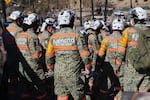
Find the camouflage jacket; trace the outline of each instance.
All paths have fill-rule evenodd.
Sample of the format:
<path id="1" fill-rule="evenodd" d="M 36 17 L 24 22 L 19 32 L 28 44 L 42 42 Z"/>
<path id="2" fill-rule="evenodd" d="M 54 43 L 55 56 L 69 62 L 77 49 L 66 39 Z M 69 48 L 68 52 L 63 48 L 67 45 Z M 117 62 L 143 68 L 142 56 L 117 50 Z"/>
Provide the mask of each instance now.
<path id="1" fill-rule="evenodd" d="M 22 31 L 22 28 L 13 23 L 11 23 L 11 25 L 10 23 L 8 27 L 5 28 L 10 32 L 11 35 L 15 37 L 16 35 Z"/>
<path id="2" fill-rule="evenodd" d="M 120 32 L 115 32 L 117 31 L 114 32 L 102 41 L 101 46 L 99 52 L 99 56 L 103 57 L 104 55 L 105 57 L 105 61 L 110 62 L 108 61 L 113 62 L 115 62 L 113 63 L 117 65 L 120 66 L 122 62 L 121 63 L 122 60 L 118 55 L 119 52 L 124 52 L 124 48 L 122 48 L 119 44 L 120 38 L 121 40 L 121 36 Z"/>
<path id="3" fill-rule="evenodd" d="M 19 49 L 23 57 L 20 56 L 19 62 L 21 63 L 23 68 L 21 68 L 20 72 L 24 74 L 25 71 L 27 72 L 30 70 L 26 70 L 24 71 L 24 68 L 28 67 L 27 66 L 34 71 L 32 74 L 30 71 L 31 76 L 33 75 L 33 77 L 35 72 L 37 75 L 40 79 L 44 79 L 44 73 L 43 68 L 41 65 L 40 67 L 39 60 L 41 56 L 41 48 L 38 37 L 31 29 L 29 29 L 25 32 L 22 32 L 18 34 L 17 34 L 16 38 L 16 42 Z M 27 64 L 23 63 L 24 61 L 25 59 L 27 62 Z M 30 77 L 31 79 L 30 75 L 27 77 Z M 27 78 L 26 74 L 25 75 Z M 29 78 L 28 79 L 29 81 Z"/>
<path id="4" fill-rule="evenodd" d="M 122 56 L 122 58 L 126 58 L 127 61 L 127 59 L 130 55 L 130 50 L 131 52 L 132 48 L 136 48 L 138 45 L 138 41 L 137 43 L 138 39 L 138 36 L 139 38 L 138 33 L 138 32 L 135 28 L 135 27 L 141 29 L 141 30 L 147 27 L 143 26 L 145 25 L 139 24 L 134 25 L 136 26 L 129 27 L 125 29 L 122 33 L 121 41 L 120 42 L 120 46 L 122 46 L 125 50 L 124 54 L 123 52 L 119 54 L 123 55 Z"/>
<path id="5" fill-rule="evenodd" d="M 107 37 L 108 35 L 109 37 L 109 33 L 105 31 L 101 32 L 98 34 L 98 39 L 101 44 L 101 41 Z"/>
<path id="6" fill-rule="evenodd" d="M 62 28 L 61 30 L 51 36 L 49 41 L 47 50 L 46 51 L 46 61 L 47 67 L 48 69 L 52 69 L 55 63 L 55 72 L 56 72 L 61 70 L 63 72 L 71 70 L 74 72 L 75 72 L 75 70 L 79 69 L 82 62 L 83 61 L 86 67 L 91 67 L 91 63 L 89 59 L 89 52 L 87 48 L 83 43 L 82 37 L 80 37 L 79 33 L 76 32 L 70 28 Z"/>
<path id="7" fill-rule="evenodd" d="M 92 33 L 92 35 L 91 33 L 88 37 L 88 48 L 90 52 L 90 57 L 92 61 L 92 67 L 95 68 L 98 54 L 98 50 L 100 45 L 97 34 Z M 94 69 L 93 68 L 93 70 L 94 70 Z"/>
<path id="8" fill-rule="evenodd" d="M 49 39 L 52 34 L 53 33 L 49 33 L 48 31 L 44 31 L 38 35 L 40 42 L 44 49 L 46 49 L 48 44 Z"/>

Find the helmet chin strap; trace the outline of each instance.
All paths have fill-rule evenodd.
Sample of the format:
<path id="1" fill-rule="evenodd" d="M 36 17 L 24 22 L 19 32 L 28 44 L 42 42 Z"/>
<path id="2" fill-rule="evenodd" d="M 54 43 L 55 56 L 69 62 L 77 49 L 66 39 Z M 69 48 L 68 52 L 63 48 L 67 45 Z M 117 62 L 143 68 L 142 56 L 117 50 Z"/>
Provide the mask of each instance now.
<path id="1" fill-rule="evenodd" d="M 131 19 L 130 22 L 131 26 L 135 25 L 135 23 L 133 19 Z"/>

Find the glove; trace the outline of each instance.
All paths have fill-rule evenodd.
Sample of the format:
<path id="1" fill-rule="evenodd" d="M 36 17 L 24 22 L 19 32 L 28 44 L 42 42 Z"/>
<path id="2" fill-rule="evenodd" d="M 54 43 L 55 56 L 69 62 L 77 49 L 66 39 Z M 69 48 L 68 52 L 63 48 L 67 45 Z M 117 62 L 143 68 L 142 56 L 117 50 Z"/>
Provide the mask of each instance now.
<path id="1" fill-rule="evenodd" d="M 88 78 L 91 78 L 96 76 L 96 75 L 95 71 L 92 71 L 88 69 L 83 70 L 81 71 L 82 75 L 85 75 L 87 79 Z"/>
<path id="2" fill-rule="evenodd" d="M 54 72 L 51 70 L 47 71 L 49 72 L 45 72 L 45 77 L 48 78 L 53 77 L 54 76 Z"/>
<path id="3" fill-rule="evenodd" d="M 89 69 L 85 68 L 86 69 L 81 71 L 82 75 L 86 76 L 86 78 L 89 78 L 89 75 L 91 71 Z"/>

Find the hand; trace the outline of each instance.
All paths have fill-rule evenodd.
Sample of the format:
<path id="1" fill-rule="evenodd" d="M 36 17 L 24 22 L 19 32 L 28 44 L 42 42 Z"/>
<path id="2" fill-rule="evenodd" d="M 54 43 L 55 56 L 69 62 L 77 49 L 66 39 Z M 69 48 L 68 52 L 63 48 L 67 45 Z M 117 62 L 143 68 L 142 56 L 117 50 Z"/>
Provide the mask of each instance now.
<path id="1" fill-rule="evenodd" d="M 90 70 L 86 68 L 85 69 L 85 73 L 83 74 L 88 75 L 89 75 L 91 71 L 92 70 Z"/>
<path id="2" fill-rule="evenodd" d="M 94 77 L 90 77 L 89 80 L 88 84 L 91 89 L 90 90 L 92 89 L 93 85 Z"/>
<path id="3" fill-rule="evenodd" d="M 89 69 L 85 68 L 85 70 L 81 72 L 82 74 L 86 76 L 86 78 L 88 78 L 90 74 L 91 71 Z"/>
<path id="4" fill-rule="evenodd" d="M 45 72 L 45 76 L 46 78 L 53 77 L 54 76 L 54 72 L 51 70 L 47 71 L 49 72 Z"/>

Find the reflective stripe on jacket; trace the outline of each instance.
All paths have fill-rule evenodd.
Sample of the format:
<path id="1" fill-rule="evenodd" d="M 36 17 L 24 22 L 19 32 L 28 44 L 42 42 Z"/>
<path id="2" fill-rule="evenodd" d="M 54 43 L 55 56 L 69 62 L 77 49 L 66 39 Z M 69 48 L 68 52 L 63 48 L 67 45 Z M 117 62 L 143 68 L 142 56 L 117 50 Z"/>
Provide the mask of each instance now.
<path id="1" fill-rule="evenodd" d="M 119 45 L 120 40 L 121 38 L 121 34 L 118 32 L 113 32 L 113 33 L 102 41 L 101 46 L 99 52 L 99 56 L 104 57 L 102 56 L 107 55 L 105 57 L 105 61 L 111 61 L 115 63 L 116 65 L 121 64 L 121 62 L 120 58 L 118 58 L 117 54 L 121 52 L 122 53 L 126 52 L 125 51 L 125 49 Z"/>
<path id="2" fill-rule="evenodd" d="M 30 56 L 32 56 L 32 58 L 37 58 L 35 59 L 39 58 L 41 51 L 41 50 L 38 38 L 35 34 L 30 31 L 26 31 L 28 32 L 23 32 L 17 35 L 16 38 L 16 42 L 18 47 L 23 54 Z"/>
<path id="3" fill-rule="evenodd" d="M 87 48 L 82 42 L 83 42 L 79 34 L 75 32 L 70 28 L 64 28 L 62 29 L 58 32 L 52 35 L 50 38 L 46 52 L 46 60 L 47 66 L 52 66 L 55 62 L 56 60 L 56 63 L 67 62 L 65 61 L 69 62 L 73 62 L 79 64 L 77 63 L 81 62 L 81 57 L 83 61 L 87 67 L 90 66 L 89 56 L 89 52 Z"/>
<path id="4" fill-rule="evenodd" d="M 10 23 L 8 27 L 5 28 L 10 32 L 11 35 L 15 37 L 16 35 L 22 31 L 22 28 L 13 23 L 11 23 L 11 25 Z"/>

